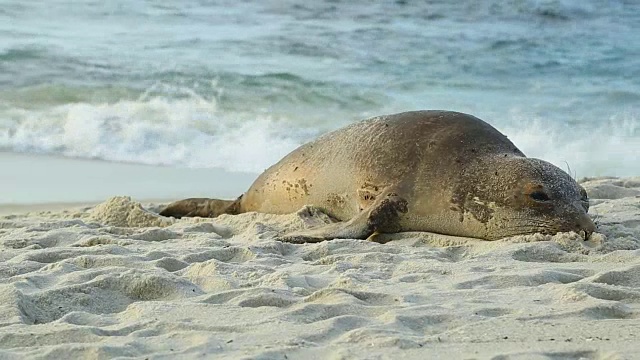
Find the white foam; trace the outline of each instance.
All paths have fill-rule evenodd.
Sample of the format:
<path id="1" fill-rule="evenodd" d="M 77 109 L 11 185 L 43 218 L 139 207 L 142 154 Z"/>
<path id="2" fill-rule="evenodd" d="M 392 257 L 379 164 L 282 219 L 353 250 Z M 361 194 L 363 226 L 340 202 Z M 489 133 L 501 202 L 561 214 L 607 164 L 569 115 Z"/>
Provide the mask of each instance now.
<path id="1" fill-rule="evenodd" d="M 74 103 L 36 109 L 11 108 L 0 113 L 0 149 L 21 152 L 55 154 L 66 156 L 155 165 L 166 165 L 199 168 L 219 167 L 229 171 L 261 172 L 302 143 L 311 139 L 323 129 L 340 126 L 353 115 L 347 112 L 332 125 L 316 124 L 306 115 L 273 116 L 263 110 L 252 109 L 250 103 L 244 111 L 221 110 L 214 99 L 207 99 L 191 92 L 170 96 L 152 96 L 146 93 L 138 99 L 99 104 L 87 103 Z M 589 124 L 590 118 L 579 122 L 580 126 L 571 127 L 556 119 L 543 119 L 512 111 L 503 124 L 494 123 L 490 117 L 485 118 L 506 134 L 528 156 L 547 160 L 564 169 L 570 168 L 577 177 L 606 175 L 621 176 L 632 176 L 640 173 L 640 123 L 638 114 L 632 111 L 621 112 L 596 125 Z"/>
<path id="2" fill-rule="evenodd" d="M 243 113 L 222 114 L 217 108 L 215 101 L 196 97 L 169 99 L 165 97 L 144 97 L 137 100 L 123 100 L 113 103 L 98 104 L 82 103 L 66 104 L 42 110 L 11 109 L 7 117 L 12 120 L 8 125 L 0 126 L 0 147 L 14 151 L 57 154 L 66 156 L 160 165 L 174 165 L 200 168 L 219 167 L 233 171 L 259 172 L 297 146 L 301 141 L 295 138 L 296 134 L 285 126 L 279 126 L 277 120 L 270 117 Z"/>
<path id="3" fill-rule="evenodd" d="M 510 124 L 500 128 L 510 139 L 514 144 L 528 156 L 542 159 L 548 161 L 565 170 L 571 170 L 572 175 L 577 177 L 610 175 L 617 176 L 632 176 L 640 173 L 640 116 L 632 112 L 623 112 L 612 116 L 601 123 L 594 126 L 570 126 L 538 118 L 523 117 L 518 115 L 514 115 Z"/>

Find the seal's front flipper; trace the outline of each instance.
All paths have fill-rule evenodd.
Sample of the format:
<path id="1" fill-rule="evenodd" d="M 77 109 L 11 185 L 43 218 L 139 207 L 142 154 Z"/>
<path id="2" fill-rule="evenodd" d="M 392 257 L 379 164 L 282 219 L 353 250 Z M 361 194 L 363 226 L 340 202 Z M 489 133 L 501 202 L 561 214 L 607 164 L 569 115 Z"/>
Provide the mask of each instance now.
<path id="1" fill-rule="evenodd" d="M 239 199 L 234 201 L 232 200 L 225 200 L 202 198 L 190 198 L 171 203 L 163 210 L 158 215 L 177 218 L 186 217 L 216 217 L 224 213 L 231 214 L 238 214 L 238 209 Z"/>
<path id="2" fill-rule="evenodd" d="M 330 224 L 314 229 L 291 233 L 278 238 L 277 240 L 293 243 L 312 243 L 339 238 L 358 239 L 366 239 L 375 233 L 382 232 L 398 232 L 401 228 L 399 223 L 400 215 L 408 212 L 408 204 L 406 200 L 394 193 L 390 193 L 385 196 L 378 197 L 371 207 L 363 211 L 354 218 L 347 222 Z"/>

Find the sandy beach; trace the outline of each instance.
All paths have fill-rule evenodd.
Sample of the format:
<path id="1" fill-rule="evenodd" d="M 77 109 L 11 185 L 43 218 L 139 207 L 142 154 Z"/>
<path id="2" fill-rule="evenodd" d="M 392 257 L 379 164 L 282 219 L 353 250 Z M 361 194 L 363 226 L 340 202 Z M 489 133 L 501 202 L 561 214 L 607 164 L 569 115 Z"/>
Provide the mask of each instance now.
<path id="1" fill-rule="evenodd" d="M 640 358 L 640 1 L 565 0 L 355 1 L 39 1 L 3 0 L 0 9 L 0 302 L 0 359 L 383 359 L 604 360 Z M 579 212 L 560 226 L 590 234 L 593 227 L 582 211 L 587 201 L 545 164 L 527 166 L 510 157 L 521 155 L 551 163 L 582 183 L 589 195 L 591 216 L 598 229 L 586 240 L 576 233 L 532 234 L 491 241 L 420 232 L 373 235 L 376 241 L 343 239 L 307 244 L 285 243 L 282 236 L 332 221 L 330 217 L 300 204 L 322 202 L 347 215 L 370 209 L 367 229 L 396 229 L 392 211 L 408 211 L 402 229 L 429 229 L 483 237 L 547 225 L 543 217 Z M 282 209 L 281 198 L 295 202 L 287 216 L 249 213 L 208 218 L 174 219 L 157 215 L 169 203 L 184 198 L 236 199 L 245 192 L 244 203 Z M 493 127 L 447 115 L 398 117 L 399 127 L 370 123 L 321 144 L 310 141 L 367 118 L 416 110 L 446 110 L 472 115 Z M 257 188 L 247 191 L 259 175 L 285 157 L 285 165 Z M 559 209 L 555 201 L 571 197 L 572 204 Z M 343 237 L 358 236 L 355 227 L 343 229 Z M 501 211 L 506 203 L 528 211 Z M 261 188 L 278 196 L 260 200 Z M 429 211 L 449 208 L 448 215 Z"/>
<path id="2" fill-rule="evenodd" d="M 571 232 L 554 236 L 530 235 L 491 242 L 426 233 L 387 234 L 386 244 L 355 240 L 337 240 L 315 244 L 294 245 L 275 241 L 273 236 L 305 226 L 298 214 L 278 216 L 252 213 L 208 219 L 166 219 L 154 214 L 163 206 L 118 195 L 93 206 L 2 208 L 0 220 L 0 298 L 0 358 L 244 358 L 261 359 L 328 358 L 557 359 L 637 359 L 640 322 L 640 178 L 601 178 L 582 182 L 592 198 L 591 212 L 600 228 L 587 242 Z"/>

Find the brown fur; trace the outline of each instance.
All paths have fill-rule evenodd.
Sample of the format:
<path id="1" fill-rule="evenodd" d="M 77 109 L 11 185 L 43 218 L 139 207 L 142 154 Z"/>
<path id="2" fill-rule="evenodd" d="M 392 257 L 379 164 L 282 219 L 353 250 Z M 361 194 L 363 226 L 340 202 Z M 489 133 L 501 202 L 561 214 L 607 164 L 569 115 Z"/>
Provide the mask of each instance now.
<path id="1" fill-rule="evenodd" d="M 477 237 L 491 240 L 512 235 L 537 232 L 552 233 L 563 231 L 583 232 L 586 236 L 596 228 L 585 212 L 583 190 L 570 176 L 560 169 L 541 160 L 528 158 L 505 136 L 484 121 L 470 115 L 445 111 L 415 111 L 368 119 L 327 134 L 298 148 L 261 174 L 245 194 L 234 202 L 210 199 L 214 204 L 203 205 L 203 200 L 185 200 L 170 205 L 162 214 L 177 216 L 216 216 L 222 213 L 234 214 L 251 211 L 280 214 L 291 213 L 307 205 L 316 207 L 344 223 L 312 231 L 313 235 L 298 234 L 285 239 L 297 242 L 348 236 L 366 238 L 373 232 L 426 231 L 455 235 Z M 550 201 L 535 200 L 530 196 L 535 189 L 549 195 Z M 387 220 L 381 218 L 379 214 L 386 214 Z"/>

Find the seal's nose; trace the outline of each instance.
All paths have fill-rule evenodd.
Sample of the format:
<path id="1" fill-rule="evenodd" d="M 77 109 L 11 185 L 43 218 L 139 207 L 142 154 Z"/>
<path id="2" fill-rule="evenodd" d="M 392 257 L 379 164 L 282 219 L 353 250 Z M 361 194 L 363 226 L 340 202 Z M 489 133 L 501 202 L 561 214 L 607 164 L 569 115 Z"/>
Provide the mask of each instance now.
<path id="1" fill-rule="evenodd" d="M 572 211 L 576 216 L 574 227 L 574 231 L 582 235 L 586 241 L 597 229 L 596 225 L 587 213 L 587 209 L 583 205 L 582 200 L 574 202 Z"/>
<path id="2" fill-rule="evenodd" d="M 578 230 L 578 232 L 583 234 L 584 235 L 584 239 L 586 240 L 590 237 L 592 233 L 596 231 L 596 226 L 592 219 L 585 213 L 579 217 L 576 226 Z"/>

